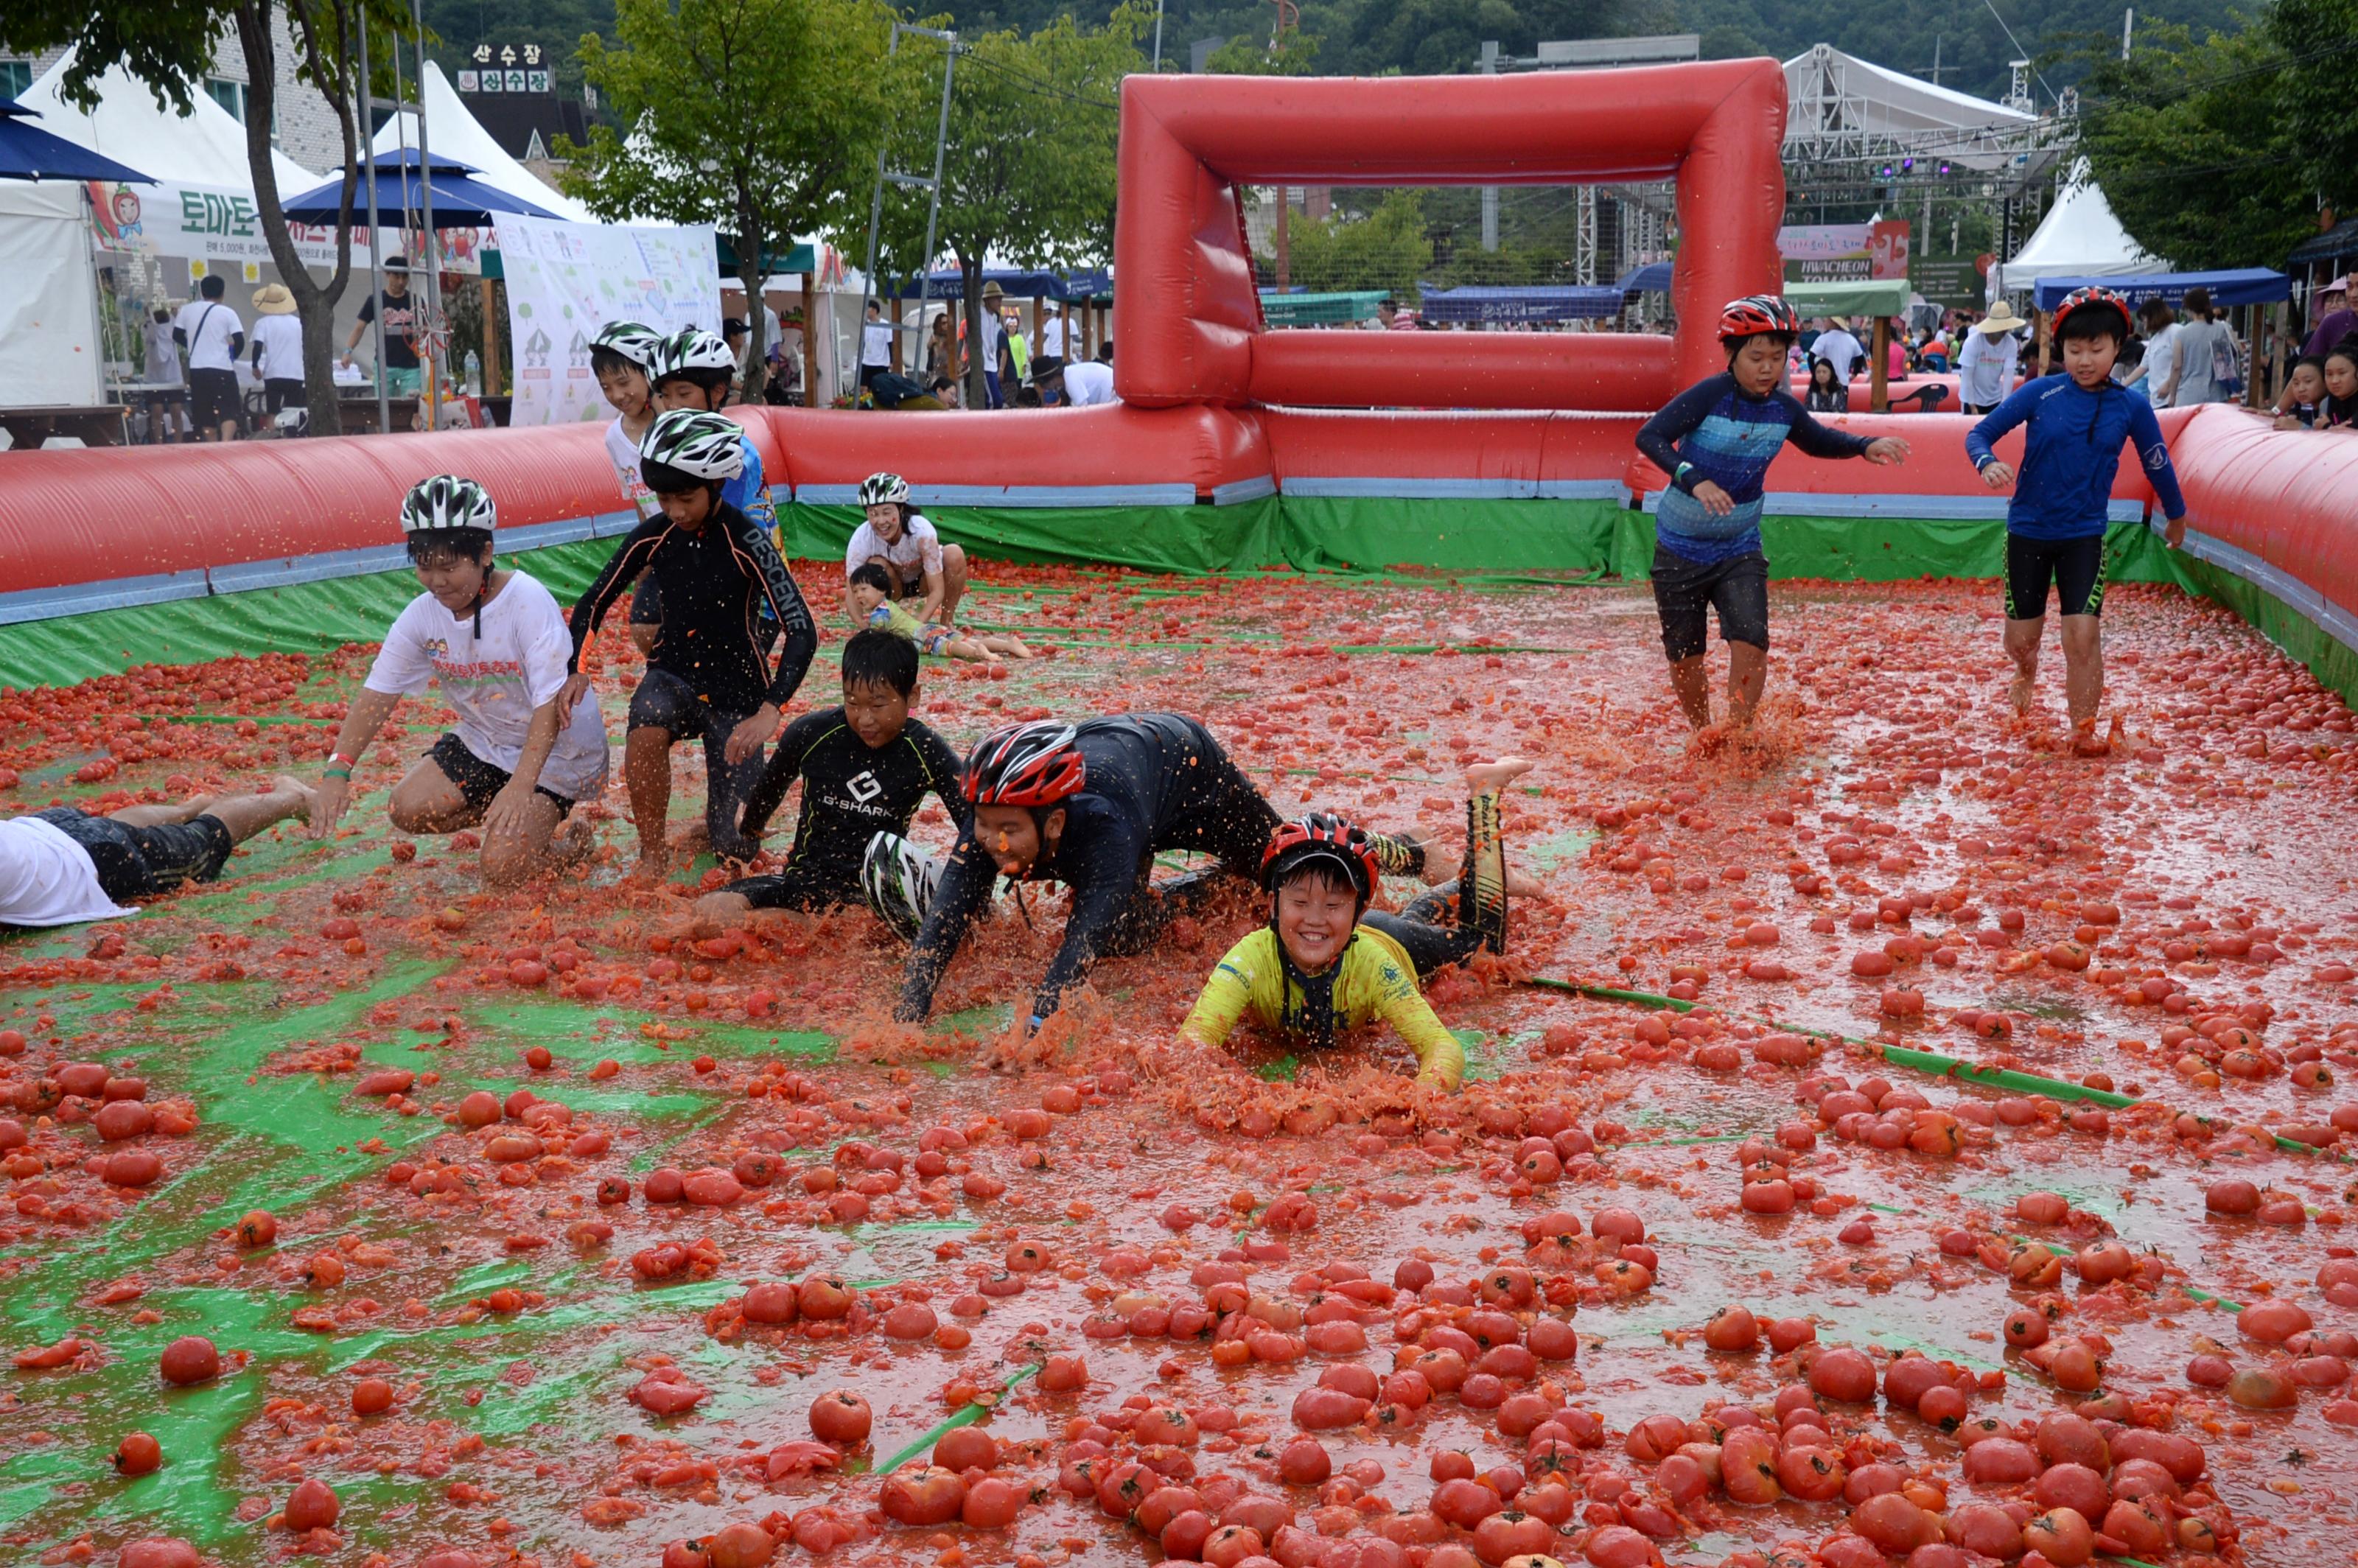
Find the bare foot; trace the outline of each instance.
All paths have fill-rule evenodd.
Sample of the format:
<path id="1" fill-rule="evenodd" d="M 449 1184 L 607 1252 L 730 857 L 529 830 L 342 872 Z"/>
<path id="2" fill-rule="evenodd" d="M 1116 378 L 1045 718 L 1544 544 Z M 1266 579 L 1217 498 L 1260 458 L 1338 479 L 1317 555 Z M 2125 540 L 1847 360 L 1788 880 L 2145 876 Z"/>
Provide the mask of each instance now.
<path id="1" fill-rule="evenodd" d="M 1715 754 L 1725 747 L 1731 737 L 1731 727 L 1725 720 L 1701 726 L 1695 730 L 1691 741 L 1691 750 L 1702 755 Z"/>
<path id="2" fill-rule="evenodd" d="M 671 869 L 672 856 L 667 847 L 660 849 L 643 847 L 638 860 L 624 880 L 633 885 L 653 885 L 665 881 Z"/>
<path id="3" fill-rule="evenodd" d="M 1476 795 L 1496 793 L 1537 765 L 1533 761 L 1511 756 L 1468 767 L 1465 775 L 1469 791 Z"/>
<path id="4" fill-rule="evenodd" d="M 2092 717 L 2074 723 L 2071 745 L 2074 752 L 2081 756 L 2094 757 L 2109 754 L 2112 749 L 2111 741 L 2097 736 L 2095 718 Z"/>
<path id="5" fill-rule="evenodd" d="M 2035 697 L 2035 676 L 2018 674 L 2010 681 L 2008 699 L 2017 716 L 2028 717 L 2031 712 Z"/>
<path id="6" fill-rule="evenodd" d="M 1510 867 L 1506 870 L 1505 880 L 1506 891 L 1509 895 L 1520 898 L 1538 896 L 1545 891 L 1544 884 L 1534 878 Z"/>
<path id="7" fill-rule="evenodd" d="M 551 836 L 547 856 L 552 866 L 568 866 L 585 861 L 593 856 L 599 845 L 595 824 L 578 816 L 568 818 Z"/>

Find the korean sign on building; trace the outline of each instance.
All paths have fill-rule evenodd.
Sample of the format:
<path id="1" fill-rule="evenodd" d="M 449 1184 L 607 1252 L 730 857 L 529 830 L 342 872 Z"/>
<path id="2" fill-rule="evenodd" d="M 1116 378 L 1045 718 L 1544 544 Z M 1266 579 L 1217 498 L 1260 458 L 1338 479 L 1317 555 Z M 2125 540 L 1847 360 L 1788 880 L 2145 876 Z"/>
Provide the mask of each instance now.
<path id="1" fill-rule="evenodd" d="M 521 93 L 549 94 L 552 91 L 551 61 L 539 43 L 478 44 L 469 54 L 469 64 L 456 71 L 458 92 L 468 93 Z"/>

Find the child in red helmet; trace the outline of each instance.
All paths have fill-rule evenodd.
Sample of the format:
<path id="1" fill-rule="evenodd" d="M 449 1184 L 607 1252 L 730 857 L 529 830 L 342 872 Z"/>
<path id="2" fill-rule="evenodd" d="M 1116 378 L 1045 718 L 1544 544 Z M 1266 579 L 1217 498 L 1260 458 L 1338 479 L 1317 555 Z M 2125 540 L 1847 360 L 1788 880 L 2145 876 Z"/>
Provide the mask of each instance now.
<path id="1" fill-rule="evenodd" d="M 1703 732 L 1712 722 L 1706 657 L 1708 612 L 1715 611 L 1722 637 L 1730 646 L 1727 721 L 1738 729 L 1750 723 L 1764 690 L 1768 643 L 1767 567 L 1759 529 L 1765 473 L 1788 439 L 1812 456 L 1903 462 L 1909 447 L 1898 438 L 1866 438 L 1819 423 L 1785 387 L 1787 355 L 1799 332 L 1799 318 L 1780 296 L 1758 295 L 1733 301 L 1723 310 L 1718 335 L 1729 354 L 1729 370 L 1688 388 L 1646 423 L 1637 436 L 1638 449 L 1671 478 L 1659 503 L 1653 584 L 1674 692 L 1692 726 Z"/>
<path id="2" fill-rule="evenodd" d="M 1468 829 L 1460 878 L 1423 894 L 1397 914 L 1368 908 L 1383 867 L 1371 836 L 1344 818 L 1322 812 L 1284 825 L 1272 835 L 1261 863 L 1260 885 L 1270 896 L 1269 923 L 1243 937 L 1220 959 L 1182 1028 L 1182 1038 L 1208 1048 L 1222 1048 L 1245 1013 L 1297 1045 L 1332 1047 L 1338 1034 L 1379 1020 L 1390 1022 L 1418 1057 L 1418 1082 L 1455 1091 L 1465 1074 L 1465 1051 L 1422 995 L 1417 981 L 1482 949 L 1503 951 L 1509 887 L 1499 821 L 1499 794 L 1534 764 L 1510 757 L 1469 770 Z M 1445 918 L 1454 896 L 1456 918 Z"/>

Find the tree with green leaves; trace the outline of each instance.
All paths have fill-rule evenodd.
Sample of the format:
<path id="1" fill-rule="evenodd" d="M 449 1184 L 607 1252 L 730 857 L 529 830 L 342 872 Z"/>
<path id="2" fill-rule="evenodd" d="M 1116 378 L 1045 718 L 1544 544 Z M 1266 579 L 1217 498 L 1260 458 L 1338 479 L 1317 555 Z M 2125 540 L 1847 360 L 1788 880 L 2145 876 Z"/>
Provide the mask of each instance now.
<path id="1" fill-rule="evenodd" d="M 603 94 L 619 127 L 594 126 L 586 148 L 559 138 L 556 156 L 574 160 L 562 186 L 610 222 L 643 214 L 683 224 L 710 222 L 731 237 L 749 304 L 759 300 L 770 263 L 790 249 L 797 233 L 844 234 L 865 222 L 879 146 L 914 81 L 905 62 L 886 56 L 893 14 L 879 0 L 620 0 L 616 47 L 587 35 L 578 51 L 585 78 Z M 753 308 L 744 397 L 759 395 L 767 350 L 763 313 Z"/>
<path id="2" fill-rule="evenodd" d="M 1025 266 L 1068 266 L 1099 261 L 1109 254 L 1115 200 L 1120 79 L 1143 68 L 1138 41 L 1152 25 L 1152 10 L 1124 4 L 1102 28 L 1082 28 L 1067 15 L 1025 38 L 1009 30 L 962 42 L 955 66 L 939 221 L 940 243 L 958 257 L 968 354 L 968 406 L 985 406 L 981 297 L 984 257 L 997 252 Z M 896 195 L 895 233 L 924 231 L 924 192 Z M 925 167 L 930 166 L 935 119 L 920 113 L 906 121 L 912 139 L 921 121 Z"/>
<path id="3" fill-rule="evenodd" d="M 2353 113 L 2353 81 L 2358 70 L 2358 0 L 2274 0 L 2262 26 L 2283 54 L 2283 70 L 2277 85 L 2277 105 L 2299 157 L 2300 169 L 2323 204 L 2346 213 L 2358 206 L 2358 113 Z"/>
<path id="4" fill-rule="evenodd" d="M 2266 29 L 2210 34 L 2198 40 L 2187 28 L 2158 23 L 2145 27 L 2128 60 L 2100 56 L 2092 62 L 2082 100 L 2082 148 L 2115 215 L 2141 248 L 2189 270 L 2279 264 L 2288 250 L 2315 231 L 2316 191 L 2298 132 L 2283 103 L 2288 52 Z"/>
<path id="5" fill-rule="evenodd" d="M 410 23 L 404 0 L 148 0 L 92 9 L 85 0 L 12 0 L 0 10 L 0 47 L 25 53 L 70 45 L 75 51 L 61 85 L 66 98 L 86 108 L 96 104 L 98 80 L 117 64 L 185 114 L 192 107 L 192 92 L 212 70 L 215 47 L 225 32 L 234 37 L 248 71 L 246 141 L 257 219 L 280 278 L 294 297 L 302 329 L 308 410 L 313 430 L 333 434 L 341 428 L 333 374 L 332 314 L 351 278 L 351 229 L 359 181 L 357 118 L 363 92 L 356 62 L 362 27 L 368 27 L 373 65 L 390 60 L 393 42 Z M 277 187 L 271 139 L 278 62 L 272 12 L 284 12 L 296 52 L 296 77 L 318 90 L 334 111 L 342 133 L 342 175 L 334 268 L 325 285 L 316 280 L 296 249 Z"/>
<path id="6" fill-rule="evenodd" d="M 1422 193 L 1414 189 L 1388 189 L 1381 202 L 1364 217 L 1353 218 L 1338 212 L 1321 222 L 1301 222 L 1291 228 L 1291 274 L 1314 289 L 1379 289 L 1402 297 L 1412 297 L 1434 254 L 1425 226 Z"/>

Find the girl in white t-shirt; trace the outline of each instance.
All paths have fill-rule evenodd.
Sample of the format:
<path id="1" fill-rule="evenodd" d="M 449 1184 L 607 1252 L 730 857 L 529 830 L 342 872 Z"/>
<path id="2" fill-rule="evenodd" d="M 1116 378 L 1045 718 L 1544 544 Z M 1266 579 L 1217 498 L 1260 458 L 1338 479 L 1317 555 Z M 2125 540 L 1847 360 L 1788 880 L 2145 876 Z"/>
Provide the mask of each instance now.
<path id="1" fill-rule="evenodd" d="M 923 599 L 919 621 L 954 629 L 955 611 L 968 585 L 968 563 L 961 546 L 942 543 L 934 525 L 909 503 L 909 487 L 900 475 L 881 471 L 863 481 L 859 495 L 866 517 L 851 535 L 846 553 L 845 613 L 856 622 L 862 618 L 852 596 L 849 579 L 859 568 L 872 561 L 882 566 L 892 582 L 893 599 Z"/>
<path id="2" fill-rule="evenodd" d="M 481 869 L 487 883 L 508 884 L 590 850 L 590 831 L 558 831 L 576 804 L 602 795 L 609 764 L 602 718 L 594 701 L 565 711 L 557 697 L 569 675 L 572 639 L 557 603 L 546 588 L 526 573 L 494 567 L 492 540 L 497 516 L 490 495 L 472 481 L 445 474 L 420 482 L 404 502 L 402 523 L 423 591 L 395 620 L 340 733 L 310 818 L 313 837 L 325 837 L 347 806 L 352 769 L 401 699 L 436 679 L 459 720 L 395 786 L 388 805 L 393 826 L 406 832 L 440 834 L 482 825 Z"/>

